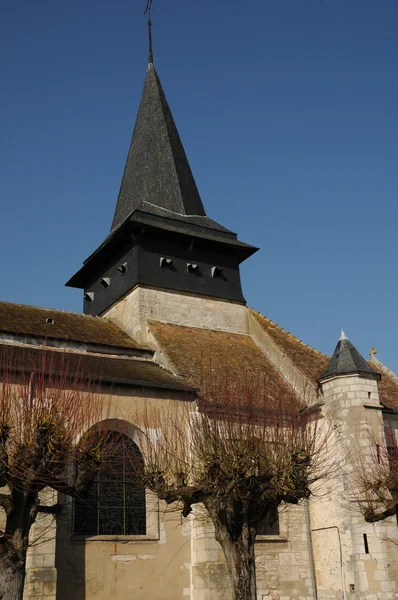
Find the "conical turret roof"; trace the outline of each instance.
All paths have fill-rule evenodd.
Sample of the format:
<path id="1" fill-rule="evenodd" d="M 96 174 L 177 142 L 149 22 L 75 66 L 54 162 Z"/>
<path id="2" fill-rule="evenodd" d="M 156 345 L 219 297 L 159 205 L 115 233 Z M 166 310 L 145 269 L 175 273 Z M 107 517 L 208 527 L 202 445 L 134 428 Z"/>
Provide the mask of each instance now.
<path id="1" fill-rule="evenodd" d="M 380 375 L 372 368 L 355 347 L 342 330 L 341 335 L 333 354 L 325 370 L 318 380 L 322 380 L 332 376 L 354 374 L 364 374 L 373 375 L 380 379 Z"/>

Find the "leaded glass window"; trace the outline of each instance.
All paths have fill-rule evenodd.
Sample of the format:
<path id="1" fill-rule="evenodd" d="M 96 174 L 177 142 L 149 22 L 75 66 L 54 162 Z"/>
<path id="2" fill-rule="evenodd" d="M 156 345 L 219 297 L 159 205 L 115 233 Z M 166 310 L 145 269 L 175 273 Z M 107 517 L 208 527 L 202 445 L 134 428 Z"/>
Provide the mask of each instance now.
<path id="1" fill-rule="evenodd" d="M 112 447 L 109 460 L 106 461 L 106 466 L 100 470 L 88 494 L 81 499 L 75 501 L 74 514 L 74 533 L 81 535 L 146 535 L 146 501 L 145 488 L 137 477 L 135 465 L 142 463 L 143 459 L 139 449 L 133 440 L 126 435 L 115 432 L 110 432 L 109 441 Z"/>

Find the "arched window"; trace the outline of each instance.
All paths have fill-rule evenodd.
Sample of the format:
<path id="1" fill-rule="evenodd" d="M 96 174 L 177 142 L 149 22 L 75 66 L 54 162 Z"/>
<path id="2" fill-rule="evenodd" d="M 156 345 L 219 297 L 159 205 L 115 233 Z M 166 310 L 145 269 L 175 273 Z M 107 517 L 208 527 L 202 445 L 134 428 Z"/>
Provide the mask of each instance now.
<path id="1" fill-rule="evenodd" d="M 80 535 L 146 535 L 146 507 L 145 488 L 137 477 L 134 466 L 135 461 L 142 462 L 143 458 L 138 447 L 132 439 L 126 435 L 115 432 L 109 432 L 109 441 L 112 446 L 110 459 L 106 461 L 106 466 L 100 470 L 93 483 L 88 494 L 81 499 L 75 501 L 74 512 L 74 533 Z"/>

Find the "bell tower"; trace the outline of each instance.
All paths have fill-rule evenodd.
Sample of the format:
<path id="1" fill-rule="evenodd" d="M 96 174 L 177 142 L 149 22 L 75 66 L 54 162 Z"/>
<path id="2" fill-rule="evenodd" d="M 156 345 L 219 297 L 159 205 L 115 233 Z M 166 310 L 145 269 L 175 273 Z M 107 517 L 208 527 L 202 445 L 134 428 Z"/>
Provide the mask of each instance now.
<path id="1" fill-rule="evenodd" d="M 65 285 L 84 289 L 84 312 L 93 315 L 102 314 L 138 286 L 215 298 L 244 304 L 239 269 L 240 263 L 253 254 L 258 249 L 238 240 L 237 235 L 209 218 L 206 213 L 170 109 L 153 62 L 151 23 L 149 18 L 149 61 L 141 100 L 123 175 L 110 234 L 84 263 L 82 267 Z"/>

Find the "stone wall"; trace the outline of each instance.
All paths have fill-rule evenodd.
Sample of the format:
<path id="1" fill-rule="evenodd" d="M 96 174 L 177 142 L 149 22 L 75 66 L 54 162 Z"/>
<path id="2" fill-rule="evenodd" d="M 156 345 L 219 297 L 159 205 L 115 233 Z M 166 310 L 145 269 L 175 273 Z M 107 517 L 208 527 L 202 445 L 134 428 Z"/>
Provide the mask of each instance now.
<path id="1" fill-rule="evenodd" d="M 55 600 L 56 596 L 57 574 L 55 563 L 56 547 L 56 528 L 54 518 L 50 515 L 39 514 L 31 529 L 30 538 L 31 547 L 29 548 L 27 556 L 24 595 L 24 600 Z M 48 489 L 40 494 L 40 499 L 43 505 L 51 505 L 57 503 L 57 494 L 54 490 Z"/>
<path id="2" fill-rule="evenodd" d="M 112 321 L 134 338 L 141 342 L 148 342 L 147 320 L 155 320 L 184 326 L 204 328 L 242 334 L 248 334 L 248 310 L 246 306 L 238 303 L 215 299 L 165 291 L 151 288 L 137 287 L 106 312 L 103 317 Z"/>
<path id="3" fill-rule="evenodd" d="M 282 507 L 279 512 L 280 536 L 258 536 L 255 547 L 258 600 L 309 600 L 313 598 L 308 539 L 304 509 L 304 505 Z M 222 550 L 214 536 L 214 527 L 200 508 L 195 511 L 196 516 L 191 519 L 192 535 L 192 577 L 192 600 L 230 600 L 231 593 L 228 575 Z"/>
<path id="4" fill-rule="evenodd" d="M 134 536 L 107 536 L 86 538 L 71 535 L 70 528 L 63 527 L 58 530 L 58 550 L 57 557 L 58 579 L 57 600 L 123 600 L 127 598 L 163 600 L 181 600 L 190 595 L 190 545 L 189 532 L 181 524 L 180 513 L 165 513 L 163 506 L 160 511 L 155 515 L 159 522 L 159 536 L 153 539 L 134 539 Z"/>

